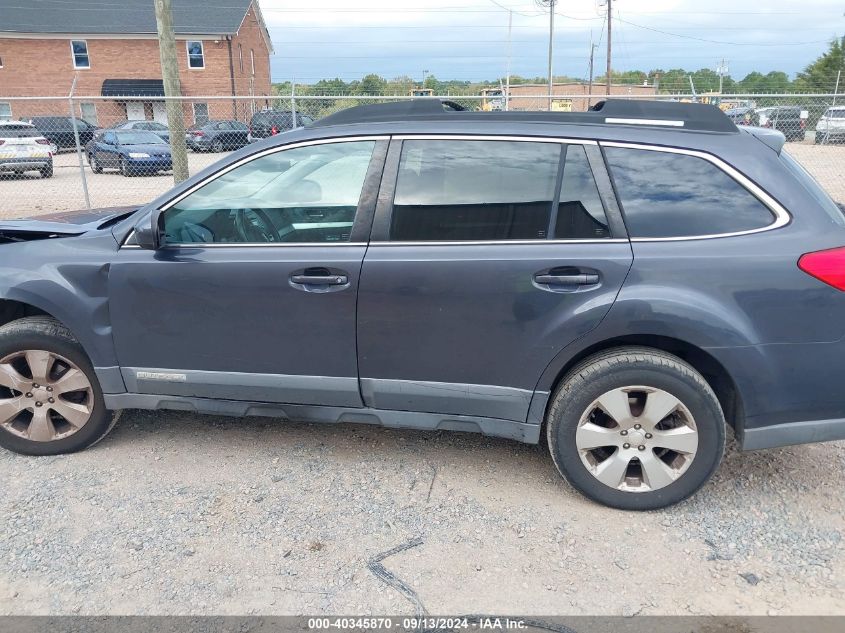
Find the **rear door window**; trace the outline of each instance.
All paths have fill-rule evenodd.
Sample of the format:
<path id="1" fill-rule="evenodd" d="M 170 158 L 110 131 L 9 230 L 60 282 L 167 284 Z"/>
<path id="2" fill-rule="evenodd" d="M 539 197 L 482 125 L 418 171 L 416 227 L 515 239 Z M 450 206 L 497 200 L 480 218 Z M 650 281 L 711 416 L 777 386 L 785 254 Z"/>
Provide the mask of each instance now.
<path id="1" fill-rule="evenodd" d="M 22 125 L 0 125 L 0 138 L 29 138 L 42 136 L 35 127 Z"/>
<path id="2" fill-rule="evenodd" d="M 663 151 L 617 147 L 604 147 L 605 153 L 630 236 L 634 238 L 665 238 L 707 236 L 740 232 L 763 228 L 775 222 L 775 214 L 746 188 L 717 166 L 706 159 L 696 156 Z"/>
<path id="3" fill-rule="evenodd" d="M 390 229 L 390 239 L 397 241 L 444 241 L 541 240 L 547 238 L 552 201 L 554 197 L 561 147 L 554 143 L 513 141 L 461 140 L 421 140 L 404 140 L 401 155 Z"/>

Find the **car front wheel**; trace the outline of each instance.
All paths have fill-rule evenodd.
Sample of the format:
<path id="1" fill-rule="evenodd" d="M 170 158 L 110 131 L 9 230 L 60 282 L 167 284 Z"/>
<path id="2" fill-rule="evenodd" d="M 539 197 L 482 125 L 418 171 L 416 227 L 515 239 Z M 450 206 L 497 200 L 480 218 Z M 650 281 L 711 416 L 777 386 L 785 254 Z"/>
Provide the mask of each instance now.
<path id="1" fill-rule="evenodd" d="M 101 390 L 91 363 L 77 341 L 65 327 L 51 317 L 35 316 L 13 321 L 0 327 L 0 445 L 15 452 L 30 455 L 51 455 L 76 451 L 92 445 L 104 437 L 113 427 L 115 416 L 105 408 Z"/>
<path id="2" fill-rule="evenodd" d="M 725 419 L 719 402 L 706 380 L 692 367 L 678 357 L 652 348 L 628 347 L 600 353 L 585 360 L 567 374 L 554 394 L 547 415 L 547 439 L 554 462 L 559 472 L 571 485 L 591 499 L 612 507 L 630 510 L 649 510 L 672 505 L 692 495 L 706 483 L 721 461 L 725 442 Z"/>

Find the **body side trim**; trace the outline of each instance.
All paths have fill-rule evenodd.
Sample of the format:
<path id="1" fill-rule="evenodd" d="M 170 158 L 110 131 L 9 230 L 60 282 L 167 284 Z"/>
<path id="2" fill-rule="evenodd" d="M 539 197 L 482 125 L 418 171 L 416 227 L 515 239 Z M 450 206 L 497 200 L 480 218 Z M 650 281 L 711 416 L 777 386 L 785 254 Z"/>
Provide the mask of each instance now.
<path id="1" fill-rule="evenodd" d="M 434 412 L 478 416 L 500 419 L 525 421 L 533 392 L 529 390 L 502 386 L 406 380 L 367 378 L 362 376 L 360 383 L 365 406 L 380 409 Z"/>
<path id="2" fill-rule="evenodd" d="M 328 406 L 361 407 L 357 377 L 291 375 L 176 369 L 122 367 L 122 373 L 127 391 L 151 394 L 166 394 L 178 396 L 207 398 L 216 397 L 225 399 L 267 402 L 286 402 L 298 404 L 320 403 Z"/>
<path id="3" fill-rule="evenodd" d="M 745 428 L 740 439 L 742 451 L 764 449 L 792 445 L 832 441 L 845 439 L 845 418 L 797 422 L 753 428 Z"/>
<path id="4" fill-rule="evenodd" d="M 130 409 L 193 411 L 199 413 L 244 417 L 249 416 L 280 417 L 286 420 L 323 423 L 352 423 L 377 425 L 389 428 L 423 430 L 447 430 L 480 433 L 484 435 L 512 439 L 533 445 L 539 442 L 540 426 L 513 421 L 473 416 L 396 411 L 367 408 L 357 408 L 268 403 L 205 398 L 127 393 L 123 394 L 108 394 L 104 396 L 106 407 L 113 410 Z"/>

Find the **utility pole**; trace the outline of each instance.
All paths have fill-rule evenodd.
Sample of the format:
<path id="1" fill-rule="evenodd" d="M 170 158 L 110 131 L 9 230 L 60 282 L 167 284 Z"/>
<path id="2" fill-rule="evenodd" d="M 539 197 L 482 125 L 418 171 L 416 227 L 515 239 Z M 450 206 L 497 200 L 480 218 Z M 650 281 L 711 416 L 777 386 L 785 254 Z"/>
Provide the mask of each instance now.
<path id="1" fill-rule="evenodd" d="M 721 62 L 717 63 L 717 72 L 719 76 L 719 93 L 721 96 L 723 89 L 723 80 L 724 76 L 728 73 L 728 68 L 726 60 L 722 58 Z"/>
<path id="2" fill-rule="evenodd" d="M 591 97 L 592 93 L 594 74 L 594 54 L 598 44 L 591 42 L 590 56 L 589 61 L 589 76 L 588 95 Z M 591 107 L 591 98 L 588 99 L 588 108 Z"/>
<path id="3" fill-rule="evenodd" d="M 508 29 L 507 52 L 506 73 L 506 77 L 504 101 L 504 107 L 505 111 L 509 111 L 509 100 L 510 84 L 511 64 L 512 42 L 512 22 L 513 10 L 508 10 Z"/>
<path id="4" fill-rule="evenodd" d="M 182 103 L 180 99 L 181 93 L 171 7 L 171 0 L 154 0 L 155 13 L 156 17 L 162 73 L 164 88 L 173 167 L 174 182 L 177 184 L 189 178 L 185 137 L 184 117 Z"/>
<path id="5" fill-rule="evenodd" d="M 612 0 L 607 0 L 607 51 L 606 86 L 606 95 L 611 95 L 611 72 L 612 50 Z"/>
<path id="6" fill-rule="evenodd" d="M 556 0 L 549 0 L 550 19 L 549 36 L 548 59 L 548 91 L 549 101 L 548 106 L 550 112 L 552 108 L 553 82 L 553 42 L 554 26 L 555 4 Z"/>

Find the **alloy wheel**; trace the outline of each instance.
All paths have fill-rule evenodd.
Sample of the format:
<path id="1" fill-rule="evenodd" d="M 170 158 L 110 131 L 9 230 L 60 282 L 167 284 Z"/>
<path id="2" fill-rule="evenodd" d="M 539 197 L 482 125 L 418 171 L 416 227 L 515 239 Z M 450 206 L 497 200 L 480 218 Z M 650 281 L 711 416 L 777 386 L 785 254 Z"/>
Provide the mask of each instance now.
<path id="1" fill-rule="evenodd" d="M 94 403 L 92 385 L 83 371 L 71 361 L 57 354 L 43 350 L 25 350 L 7 356 L 0 361 L 0 396 L 0 427 L 17 436 L 31 441 L 48 442 L 65 438 L 79 431 L 91 418 Z"/>
<path id="2" fill-rule="evenodd" d="M 699 437 L 693 416 L 680 400 L 666 391 L 652 387 L 638 386 L 627 386 L 608 391 L 591 403 L 581 417 L 576 432 L 576 444 L 581 461 L 591 474 L 602 483 L 612 488 L 629 492 L 647 492 L 662 488 L 674 482 L 688 470 L 698 450 Z"/>

